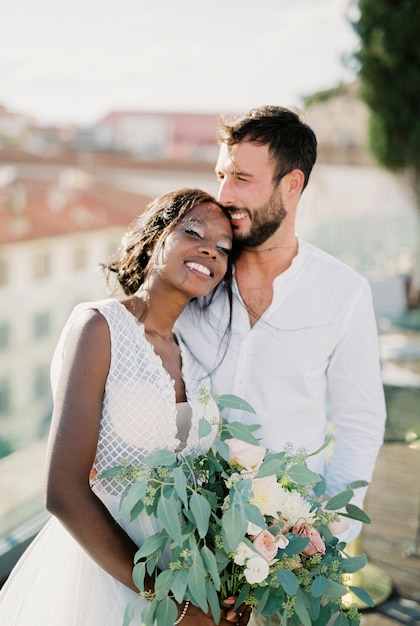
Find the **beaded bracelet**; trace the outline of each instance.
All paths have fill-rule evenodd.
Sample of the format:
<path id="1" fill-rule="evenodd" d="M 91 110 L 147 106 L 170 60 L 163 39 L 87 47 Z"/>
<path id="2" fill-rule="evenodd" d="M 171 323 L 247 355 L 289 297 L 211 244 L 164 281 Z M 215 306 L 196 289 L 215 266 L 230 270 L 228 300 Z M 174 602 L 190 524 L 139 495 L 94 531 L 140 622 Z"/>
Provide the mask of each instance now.
<path id="1" fill-rule="evenodd" d="M 185 616 L 187 612 L 190 602 L 191 601 L 187 600 L 177 620 L 175 621 L 173 626 L 177 626 L 182 620 Z"/>

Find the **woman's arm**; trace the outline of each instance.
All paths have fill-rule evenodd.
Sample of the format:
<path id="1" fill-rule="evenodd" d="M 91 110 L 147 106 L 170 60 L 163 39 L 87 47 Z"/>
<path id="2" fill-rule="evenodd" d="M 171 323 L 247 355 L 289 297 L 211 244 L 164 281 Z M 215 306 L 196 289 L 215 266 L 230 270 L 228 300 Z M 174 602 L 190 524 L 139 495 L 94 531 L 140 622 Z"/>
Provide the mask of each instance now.
<path id="1" fill-rule="evenodd" d="M 90 487 L 89 476 L 96 454 L 104 391 L 110 365 L 111 345 L 108 323 L 98 311 L 87 310 L 77 318 L 68 336 L 63 353 L 63 360 L 56 392 L 47 456 L 46 506 L 51 513 L 59 519 L 69 532 L 94 561 L 112 576 L 136 592 L 139 592 L 132 579 L 134 556 L 138 547 L 117 523 Z M 183 625 L 196 624 L 199 618 L 201 626 L 214 626 L 213 619 L 191 604 L 183 620 Z M 222 618 L 220 625 L 239 621 L 231 611 L 227 619 Z M 153 591 L 153 579 L 149 578 L 145 583 L 145 588 Z M 179 614 L 185 605 L 181 604 L 179 608 Z"/>
<path id="2" fill-rule="evenodd" d="M 102 503 L 91 490 L 89 483 L 89 474 L 95 458 L 104 391 L 110 363 L 111 344 L 109 330 L 106 320 L 98 311 L 88 310 L 78 317 L 70 332 L 64 349 L 62 366 L 55 399 L 47 456 L 46 506 L 50 512 L 56 516 L 88 554 L 108 573 L 133 590 L 138 591 L 132 580 L 133 560 L 137 547 L 116 522 Z"/>

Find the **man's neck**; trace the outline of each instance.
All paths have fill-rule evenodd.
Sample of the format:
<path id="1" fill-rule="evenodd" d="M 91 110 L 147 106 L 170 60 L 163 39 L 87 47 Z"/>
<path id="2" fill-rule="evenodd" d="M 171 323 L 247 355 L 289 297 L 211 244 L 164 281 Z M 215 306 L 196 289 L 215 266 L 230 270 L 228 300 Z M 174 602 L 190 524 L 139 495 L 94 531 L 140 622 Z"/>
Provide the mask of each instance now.
<path id="1" fill-rule="evenodd" d="M 241 276 L 245 275 L 258 277 L 262 280 L 274 280 L 274 278 L 285 271 L 291 264 L 298 251 L 298 241 L 295 235 L 285 240 L 277 240 L 272 239 L 257 247 L 253 248 L 244 248 L 241 252 L 235 264 L 235 274 Z"/>
<path id="2" fill-rule="evenodd" d="M 257 322 L 271 304 L 273 296 L 273 280 L 289 268 L 298 251 L 298 241 L 294 235 L 293 239 L 276 243 L 272 241 L 257 248 L 243 250 L 235 264 L 235 276 L 239 291 L 248 313 L 251 327 Z"/>

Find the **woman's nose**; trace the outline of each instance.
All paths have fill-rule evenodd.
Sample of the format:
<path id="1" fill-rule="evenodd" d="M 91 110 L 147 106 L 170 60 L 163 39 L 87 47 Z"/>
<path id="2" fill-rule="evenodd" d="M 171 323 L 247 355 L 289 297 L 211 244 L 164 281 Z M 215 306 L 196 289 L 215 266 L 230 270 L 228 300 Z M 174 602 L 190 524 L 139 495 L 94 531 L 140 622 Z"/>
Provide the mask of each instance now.
<path id="1" fill-rule="evenodd" d="M 203 244 L 200 248 L 200 252 L 204 255 L 209 257 L 213 259 L 217 259 L 217 252 L 215 246 L 208 244 Z"/>

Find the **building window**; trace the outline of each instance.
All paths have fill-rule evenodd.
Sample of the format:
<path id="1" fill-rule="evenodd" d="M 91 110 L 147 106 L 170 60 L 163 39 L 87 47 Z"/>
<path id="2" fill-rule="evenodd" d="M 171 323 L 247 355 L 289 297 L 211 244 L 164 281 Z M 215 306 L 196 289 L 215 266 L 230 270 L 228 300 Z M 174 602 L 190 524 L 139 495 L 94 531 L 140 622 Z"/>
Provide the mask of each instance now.
<path id="1" fill-rule="evenodd" d="M 51 330 L 51 321 L 50 314 L 46 312 L 42 312 L 44 313 L 39 313 L 35 315 L 33 322 L 33 330 L 34 338 L 40 338 L 45 337 L 49 335 Z"/>
<path id="2" fill-rule="evenodd" d="M 0 350 L 3 350 L 8 348 L 10 344 L 10 326 L 8 322 L 0 322 Z"/>
<path id="3" fill-rule="evenodd" d="M 40 252 L 35 255 L 34 261 L 33 274 L 35 280 L 41 280 L 48 277 L 50 273 L 50 258 L 47 252 Z"/>
<path id="4" fill-rule="evenodd" d="M 38 400 L 46 397 L 50 392 L 50 382 L 49 367 L 45 366 L 40 366 L 35 370 L 34 377 L 34 386 L 33 390 L 34 400 Z"/>
<path id="5" fill-rule="evenodd" d="M 0 415 L 9 413 L 11 408 L 11 396 L 10 383 L 9 379 L 0 379 Z"/>

